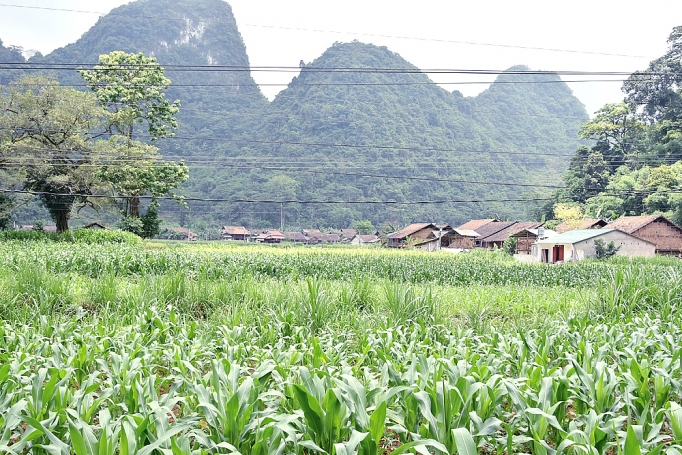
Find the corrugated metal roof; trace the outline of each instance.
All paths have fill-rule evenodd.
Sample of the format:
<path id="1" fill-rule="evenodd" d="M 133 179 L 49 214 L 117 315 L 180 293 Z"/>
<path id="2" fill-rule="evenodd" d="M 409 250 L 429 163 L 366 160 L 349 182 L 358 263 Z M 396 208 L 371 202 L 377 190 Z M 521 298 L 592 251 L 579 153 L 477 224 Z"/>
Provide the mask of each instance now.
<path id="1" fill-rule="evenodd" d="M 539 240 L 535 243 L 542 244 L 574 244 L 592 238 L 597 237 L 616 230 L 616 229 L 605 229 L 578 229 L 559 234 L 546 239 Z"/>
<path id="2" fill-rule="evenodd" d="M 479 235 L 476 231 L 469 229 L 463 229 L 457 228 L 452 230 L 454 231 L 454 232 L 464 237 L 479 237 Z"/>
<path id="3" fill-rule="evenodd" d="M 599 219 L 585 219 L 579 220 L 565 221 L 561 223 L 555 228 L 556 232 L 561 233 L 567 232 L 573 230 L 580 230 L 595 229 L 606 226 L 606 221 Z"/>
<path id="4" fill-rule="evenodd" d="M 514 221 L 511 221 L 509 222 L 492 222 L 485 225 L 475 230 L 480 236 L 482 241 L 487 241 L 486 238 L 498 233 L 498 232 L 505 231 L 518 222 Z"/>
<path id="5" fill-rule="evenodd" d="M 632 233 L 651 223 L 661 218 L 668 222 L 662 215 L 648 215 L 646 216 L 623 216 L 615 220 L 607 225 L 606 228 L 612 228 L 621 230 L 628 233 Z"/>
<path id="6" fill-rule="evenodd" d="M 484 242 L 503 242 L 509 238 L 512 235 L 522 230 L 527 229 L 536 228 L 542 225 L 542 222 L 520 222 L 512 225 L 505 229 L 500 230 L 500 231 L 482 239 L 480 239 Z"/>
<path id="7" fill-rule="evenodd" d="M 224 226 L 223 228 L 223 232 L 230 235 L 250 235 L 250 232 L 243 227 L 239 226 Z"/>
<path id="8" fill-rule="evenodd" d="M 511 235 L 514 237 L 523 237 L 525 232 L 531 233 L 533 235 L 537 237 L 539 234 L 540 229 L 523 229 Z M 552 237 L 558 235 L 558 233 L 553 230 L 547 229 L 543 229 L 543 238 Z"/>
<path id="9" fill-rule="evenodd" d="M 431 223 L 416 223 L 408 226 L 402 229 L 391 234 L 387 235 L 387 238 L 392 239 L 402 239 L 419 231 L 426 228 L 431 227 L 436 230 L 436 226 Z"/>
<path id="10" fill-rule="evenodd" d="M 476 231 L 481 227 L 492 222 L 495 222 L 499 220 L 493 219 L 481 219 L 479 220 L 472 220 L 462 225 L 457 227 L 457 229 L 471 230 Z"/>

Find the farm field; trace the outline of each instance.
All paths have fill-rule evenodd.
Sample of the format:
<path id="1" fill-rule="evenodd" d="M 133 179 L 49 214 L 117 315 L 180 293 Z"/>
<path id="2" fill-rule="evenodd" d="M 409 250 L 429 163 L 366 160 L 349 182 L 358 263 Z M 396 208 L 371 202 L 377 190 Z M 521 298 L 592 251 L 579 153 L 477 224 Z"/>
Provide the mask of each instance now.
<path id="1" fill-rule="evenodd" d="M 453 255 L 381 250 L 278 248 L 216 244 L 188 245 L 149 243 L 143 245 L 5 241 L 0 250 L 0 453 L 67 454 L 195 454 L 222 453 L 267 454 L 502 453 L 682 454 L 682 373 L 681 261 L 673 258 L 587 262 L 557 266 L 518 263 L 500 253 Z"/>

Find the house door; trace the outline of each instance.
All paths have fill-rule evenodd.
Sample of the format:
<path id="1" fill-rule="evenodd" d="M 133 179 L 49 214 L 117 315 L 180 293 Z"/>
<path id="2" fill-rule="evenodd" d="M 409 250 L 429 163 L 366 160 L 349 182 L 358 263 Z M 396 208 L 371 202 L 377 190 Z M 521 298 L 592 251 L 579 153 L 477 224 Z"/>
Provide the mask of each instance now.
<path id="1" fill-rule="evenodd" d="M 553 263 L 559 262 L 564 260 L 564 245 L 557 245 L 553 247 Z"/>
<path id="2" fill-rule="evenodd" d="M 548 263 L 549 261 L 549 249 L 541 249 L 541 262 L 544 263 Z"/>

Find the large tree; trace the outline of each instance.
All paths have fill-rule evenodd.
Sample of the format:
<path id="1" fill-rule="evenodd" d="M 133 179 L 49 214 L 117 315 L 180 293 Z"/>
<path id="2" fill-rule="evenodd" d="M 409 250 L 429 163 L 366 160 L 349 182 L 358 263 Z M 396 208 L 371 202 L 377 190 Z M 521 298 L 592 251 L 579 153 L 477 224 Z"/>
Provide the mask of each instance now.
<path id="1" fill-rule="evenodd" d="M 180 105 L 180 101 L 168 102 L 163 91 L 172 83 L 164 74 L 164 69 L 153 57 L 116 51 L 99 57 L 99 63 L 91 70 L 80 70 L 81 75 L 102 105 L 109 113 L 108 128 L 113 137 L 109 144 L 116 161 L 104 169 L 104 178 L 113 185 L 118 195 L 126 198 L 124 216 L 136 218 L 140 216 L 140 197 L 149 193 L 156 197 L 170 193 L 188 178 L 188 170 L 185 164 L 161 161 L 158 149 L 135 139 L 144 131 L 136 131 L 136 126 L 145 125 L 145 131 L 151 141 L 172 136 L 178 126 L 176 118 Z M 120 137 L 126 138 L 121 142 Z"/>
<path id="2" fill-rule="evenodd" d="M 145 56 L 141 53 L 135 54 L 116 51 L 100 56 L 99 63 L 91 70 L 80 70 L 81 75 L 102 105 L 107 107 L 110 113 L 109 119 L 111 132 L 125 136 L 131 141 L 134 139 L 136 125 L 145 124 L 151 140 L 172 136 L 178 127 L 176 116 L 179 111 L 180 101 L 169 102 L 165 97 L 164 91 L 170 86 L 171 80 L 165 76 L 165 70 L 154 58 Z"/>
<path id="3" fill-rule="evenodd" d="M 92 94 L 60 86 L 58 82 L 42 76 L 25 76 L 3 88 L 0 97 L 0 122 L 2 153 L 5 161 L 11 165 L 13 178 L 19 180 L 21 189 L 37 194 L 56 223 L 58 233 L 68 230 L 68 222 L 74 208 L 95 203 L 89 196 L 99 190 L 100 181 L 95 174 L 100 158 L 94 146 L 96 139 L 96 131 L 100 126 L 105 113 Z"/>

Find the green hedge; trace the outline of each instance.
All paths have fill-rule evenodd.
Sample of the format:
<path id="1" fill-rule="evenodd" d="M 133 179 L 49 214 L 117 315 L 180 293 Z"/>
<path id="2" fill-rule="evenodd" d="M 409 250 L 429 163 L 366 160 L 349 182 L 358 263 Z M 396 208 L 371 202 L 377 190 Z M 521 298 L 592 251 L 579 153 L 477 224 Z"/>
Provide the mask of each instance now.
<path id="1" fill-rule="evenodd" d="M 32 231 L 10 230 L 0 232 L 0 240 L 40 241 L 69 242 L 74 242 L 90 244 L 103 244 L 112 243 L 127 244 L 131 245 L 140 244 L 143 240 L 138 236 L 128 232 L 116 230 L 104 230 L 79 229 L 58 234 L 56 233 L 41 231 Z"/>

